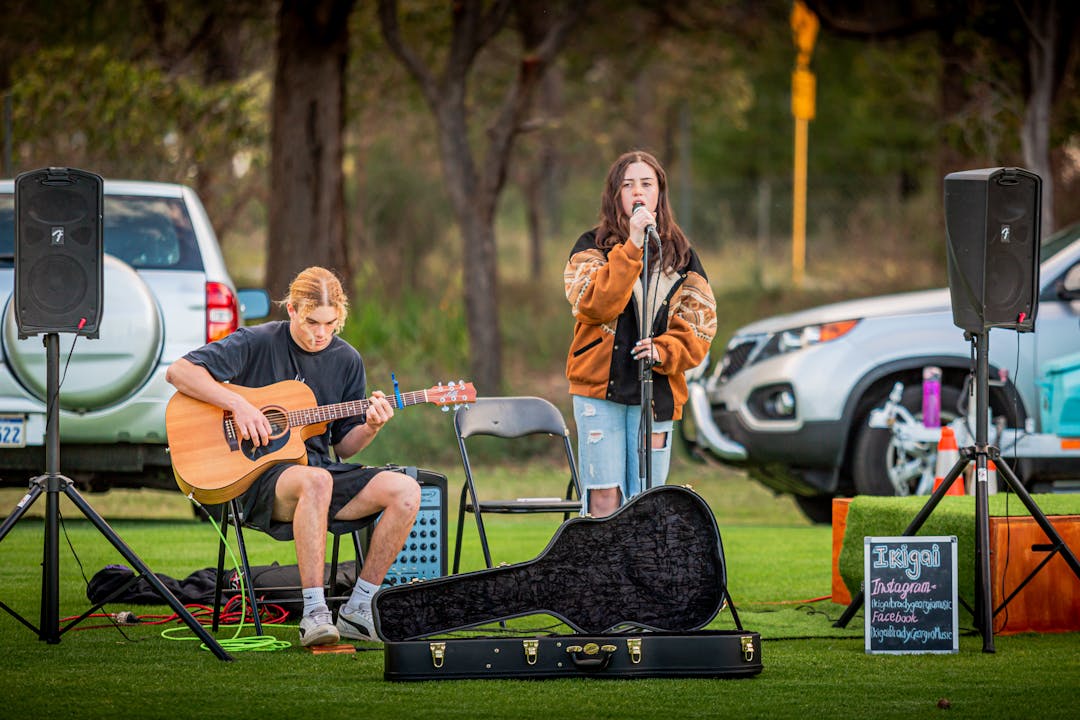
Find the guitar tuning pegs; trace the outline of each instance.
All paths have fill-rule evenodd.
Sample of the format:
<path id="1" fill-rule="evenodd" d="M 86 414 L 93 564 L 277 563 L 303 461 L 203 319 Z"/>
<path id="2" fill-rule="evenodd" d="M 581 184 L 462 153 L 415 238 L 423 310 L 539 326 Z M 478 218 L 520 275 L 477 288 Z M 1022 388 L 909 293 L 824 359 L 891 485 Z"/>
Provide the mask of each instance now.
<path id="1" fill-rule="evenodd" d="M 442 412 L 449 412 L 449 406 L 445 405 L 444 404 L 441 408 Z"/>
<path id="2" fill-rule="evenodd" d="M 463 379 L 459 379 L 458 381 L 458 385 L 460 386 L 464 386 L 465 385 L 465 381 Z"/>
<path id="3" fill-rule="evenodd" d="M 455 387 L 455 382 L 453 381 L 451 381 L 448 383 L 448 387 L 452 389 L 453 388 Z"/>

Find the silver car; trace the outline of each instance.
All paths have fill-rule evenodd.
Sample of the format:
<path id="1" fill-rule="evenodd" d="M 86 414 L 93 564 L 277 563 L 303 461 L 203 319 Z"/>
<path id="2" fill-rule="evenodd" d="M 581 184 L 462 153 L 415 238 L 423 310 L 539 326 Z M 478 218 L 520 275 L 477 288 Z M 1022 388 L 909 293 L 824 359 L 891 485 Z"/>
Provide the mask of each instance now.
<path id="1" fill-rule="evenodd" d="M 914 416 L 921 417 L 923 369 L 941 367 L 941 422 L 945 425 L 966 411 L 969 378 L 973 364 L 972 346 L 953 322 L 948 288 L 843 302 L 758 321 L 736 330 L 722 359 L 709 374 L 704 366 L 690 373 L 691 393 L 681 432 L 693 451 L 747 470 L 750 476 L 778 492 L 791 494 L 813 521 L 829 522 L 832 497 L 860 494 L 903 495 L 915 493 L 928 463 L 933 462 L 937 446 L 930 446 L 917 459 L 886 429 L 870 426 L 871 411 L 884 407 L 898 382 L 903 387 L 900 401 Z M 1080 352 L 1080 228 L 1077 224 L 1045 240 L 1041 248 L 1039 303 L 1034 334 L 997 330 L 989 335 L 991 374 L 990 402 L 995 425 L 1039 433 L 1042 372 L 1049 363 Z M 1046 491 L 1080 477 L 1080 458 L 1072 457 L 1021 458 L 1018 473 L 1029 490 Z"/>
<path id="2" fill-rule="evenodd" d="M 234 330 L 242 320 L 240 299 L 222 258 L 215 232 L 199 198 L 191 188 L 175 184 L 108 181 L 104 182 L 103 239 L 104 258 L 100 336 L 96 339 L 59 333 L 61 385 L 59 391 L 60 471 L 86 489 L 97 490 L 126 486 L 176 489 L 166 449 L 165 407 L 174 390 L 165 380 L 167 365 L 188 351 Z M 20 339 L 11 299 L 14 283 L 14 185 L 12 180 L 0 181 L 0 298 L 3 302 L 0 375 L 0 486 L 26 486 L 29 479 L 44 472 L 46 358 L 41 335 Z"/>

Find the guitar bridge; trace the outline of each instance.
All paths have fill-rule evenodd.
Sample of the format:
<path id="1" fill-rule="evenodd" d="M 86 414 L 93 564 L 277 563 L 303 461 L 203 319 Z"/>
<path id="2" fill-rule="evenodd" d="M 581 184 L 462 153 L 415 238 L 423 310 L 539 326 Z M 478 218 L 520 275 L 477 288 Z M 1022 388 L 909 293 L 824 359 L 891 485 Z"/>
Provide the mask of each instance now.
<path id="1" fill-rule="evenodd" d="M 226 442 L 230 451 L 235 451 L 239 449 L 239 439 L 237 435 L 235 425 L 233 421 L 233 414 L 225 411 L 222 422 L 222 432 Z"/>

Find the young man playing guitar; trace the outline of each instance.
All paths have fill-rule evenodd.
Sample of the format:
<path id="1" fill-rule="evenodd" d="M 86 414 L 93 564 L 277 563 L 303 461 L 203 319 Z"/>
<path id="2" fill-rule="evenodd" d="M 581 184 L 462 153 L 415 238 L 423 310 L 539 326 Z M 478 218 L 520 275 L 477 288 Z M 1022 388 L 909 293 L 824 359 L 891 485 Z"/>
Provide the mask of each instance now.
<path id="1" fill-rule="evenodd" d="M 313 266 L 301 272 L 290 285 L 285 305 L 290 319 L 241 329 L 222 339 L 192 351 L 171 365 L 166 378 L 182 394 L 225 410 L 241 443 L 254 455 L 273 442 L 274 429 L 265 413 L 227 385 L 262 387 L 286 380 L 300 380 L 312 390 L 319 405 L 358 401 L 367 403 L 366 413 L 329 422 L 322 433 L 306 438 L 307 464 L 288 462 L 276 463 L 255 477 L 240 497 L 246 522 L 281 540 L 293 539 L 303 588 L 304 614 L 299 626 L 302 646 L 336 643 L 340 638 L 379 641 L 372 618 L 371 601 L 411 530 L 420 502 L 420 485 L 408 475 L 390 470 L 333 461 L 330 449 L 340 458 L 349 458 L 367 447 L 394 412 L 392 403 L 378 390 L 365 401 L 366 379 L 363 361 L 358 351 L 336 335 L 346 320 L 347 298 L 337 277 L 327 269 Z M 358 582 L 335 622 L 325 600 L 323 585 L 327 530 L 330 521 L 373 520 L 379 516 Z"/>

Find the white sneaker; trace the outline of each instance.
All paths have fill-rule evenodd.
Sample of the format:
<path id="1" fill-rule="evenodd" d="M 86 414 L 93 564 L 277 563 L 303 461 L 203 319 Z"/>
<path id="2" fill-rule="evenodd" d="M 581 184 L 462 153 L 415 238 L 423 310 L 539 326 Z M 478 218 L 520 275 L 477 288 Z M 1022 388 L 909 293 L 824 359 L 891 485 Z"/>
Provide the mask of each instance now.
<path id="1" fill-rule="evenodd" d="M 333 616 L 325 605 L 319 607 L 301 619 L 299 626 L 300 631 L 301 645 L 305 647 L 336 643 L 341 639 L 339 633 L 333 622 Z"/>
<path id="2" fill-rule="evenodd" d="M 342 606 L 336 624 L 336 628 L 342 638 L 356 640 L 375 642 L 382 642 L 375 630 L 372 612 L 370 607 L 362 607 L 351 613 L 346 611 L 346 607 Z"/>

